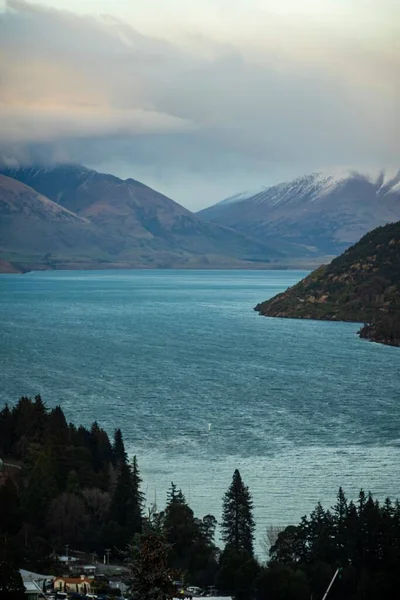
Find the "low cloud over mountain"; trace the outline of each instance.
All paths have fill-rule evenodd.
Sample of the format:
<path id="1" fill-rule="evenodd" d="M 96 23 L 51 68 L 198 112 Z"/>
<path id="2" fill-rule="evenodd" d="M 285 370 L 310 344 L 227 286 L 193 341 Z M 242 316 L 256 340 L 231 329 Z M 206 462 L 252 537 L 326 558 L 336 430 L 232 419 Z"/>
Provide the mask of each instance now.
<path id="1" fill-rule="evenodd" d="M 80 4 L 59 2 L 66 11 L 18 0 L 9 0 L 0 16 L 0 52 L 8 58 L 1 65 L 0 153 L 4 158 L 26 162 L 77 161 L 97 166 L 122 176 L 133 174 L 166 192 L 190 208 L 201 207 L 240 188 L 276 180 L 329 165 L 394 165 L 397 159 L 399 132 L 397 105 L 399 61 L 396 49 L 396 7 L 387 0 L 367 11 L 362 0 L 351 9 L 338 2 L 328 21 L 322 13 L 311 18 L 305 9 L 285 13 L 251 0 L 246 4 L 208 3 L 200 10 L 196 27 L 173 0 L 163 28 L 157 10 L 151 22 L 133 8 L 124 15 L 100 16 L 70 12 Z M 96 10 L 113 11 L 113 4 L 102 0 Z M 83 2 L 82 13 L 94 10 Z"/>

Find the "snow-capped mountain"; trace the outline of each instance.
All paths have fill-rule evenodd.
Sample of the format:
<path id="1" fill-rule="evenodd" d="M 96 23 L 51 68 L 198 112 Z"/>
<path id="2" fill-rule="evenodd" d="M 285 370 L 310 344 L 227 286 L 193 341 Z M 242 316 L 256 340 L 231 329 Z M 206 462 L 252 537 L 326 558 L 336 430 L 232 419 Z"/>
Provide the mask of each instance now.
<path id="1" fill-rule="evenodd" d="M 263 188 L 254 194 L 246 192 L 232 196 L 215 205 L 203 210 L 197 214 L 203 218 L 230 227 L 264 242 L 274 243 L 276 247 L 293 256 L 322 255 L 337 255 L 371 229 L 400 219 L 400 171 L 392 176 L 382 171 L 376 176 L 364 175 L 356 172 L 324 173 L 315 173 L 297 178 L 291 181 Z"/>
<path id="2" fill-rule="evenodd" d="M 46 166 L 0 167 L 0 258 L 29 268 L 33 264 L 45 268 L 174 267 L 212 267 L 265 265 L 272 259 L 280 258 L 281 254 L 273 249 L 236 231 L 203 220 L 169 198 L 140 182 L 130 178 L 125 180 L 77 164 Z"/>

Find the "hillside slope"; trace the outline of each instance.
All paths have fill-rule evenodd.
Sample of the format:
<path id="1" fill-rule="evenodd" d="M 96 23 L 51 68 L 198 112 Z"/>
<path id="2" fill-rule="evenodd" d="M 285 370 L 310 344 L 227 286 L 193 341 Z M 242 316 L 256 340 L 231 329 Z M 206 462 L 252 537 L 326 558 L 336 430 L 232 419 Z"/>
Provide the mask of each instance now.
<path id="1" fill-rule="evenodd" d="M 289 182 L 265 188 L 254 195 L 238 194 L 198 213 L 203 218 L 232 228 L 261 241 L 268 241 L 292 256 L 311 256 L 338 255 L 363 235 L 377 226 L 400 220 L 400 170 L 395 177 L 391 177 L 383 173 L 374 178 L 355 173 L 345 173 L 338 175 L 328 175 L 316 173 L 299 178 Z"/>
<path id="2" fill-rule="evenodd" d="M 278 257 L 280 253 L 262 243 L 248 238 L 243 234 L 217 224 L 205 222 L 172 200 L 141 183 L 132 179 L 122 180 L 114 176 L 97 172 L 79 165 L 62 165 L 49 168 L 35 167 L 2 170 L 4 174 L 26 184 L 104 232 L 110 241 L 109 250 L 116 259 L 125 261 L 134 266 L 179 266 L 183 264 L 213 266 L 244 261 L 268 262 L 271 258 Z"/>
<path id="3" fill-rule="evenodd" d="M 6 260 L 14 263 L 25 263 L 27 259 L 31 263 L 42 263 L 42 268 L 46 266 L 45 255 L 49 258 L 49 254 L 90 258 L 94 251 L 106 254 L 108 241 L 102 234 L 97 227 L 88 220 L 77 215 L 40 194 L 35 190 L 14 179 L 0 175 L 0 255 L 4 260 L 0 266 L 2 271 L 10 270 Z M 14 267 L 17 271 L 22 269 Z"/>
<path id="4" fill-rule="evenodd" d="M 326 266 L 322 266 L 293 287 L 269 300 L 260 303 L 254 308 L 263 316 L 366 322 L 361 332 L 361 336 L 392 345 L 400 345 L 400 221 L 376 229 L 366 235 L 356 244 Z"/>

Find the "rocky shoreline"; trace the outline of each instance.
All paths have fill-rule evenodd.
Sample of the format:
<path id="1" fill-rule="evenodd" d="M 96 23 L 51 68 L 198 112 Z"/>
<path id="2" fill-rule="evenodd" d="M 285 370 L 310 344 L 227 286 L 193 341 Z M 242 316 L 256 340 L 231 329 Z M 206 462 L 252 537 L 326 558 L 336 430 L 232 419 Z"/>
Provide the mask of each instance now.
<path id="1" fill-rule="evenodd" d="M 258 304 L 255 309 L 260 315 L 274 317 L 365 323 L 358 332 L 361 337 L 378 343 L 400 347 L 400 222 L 380 227 L 364 236 L 359 242 L 329 264 L 318 268 L 294 286 L 272 298 Z"/>

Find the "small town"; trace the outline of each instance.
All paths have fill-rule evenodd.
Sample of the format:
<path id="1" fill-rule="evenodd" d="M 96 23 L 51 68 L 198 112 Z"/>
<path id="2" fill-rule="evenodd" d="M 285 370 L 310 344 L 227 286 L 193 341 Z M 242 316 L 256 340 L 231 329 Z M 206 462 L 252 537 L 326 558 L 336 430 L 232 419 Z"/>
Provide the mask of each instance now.
<path id="1" fill-rule="evenodd" d="M 137 597 L 129 595 L 127 582 L 129 575 L 127 568 L 122 564 L 109 564 L 110 553 L 105 554 L 102 562 L 97 562 L 97 557 L 92 555 L 94 564 L 85 564 L 85 559 L 89 557 L 80 552 L 76 552 L 76 557 L 68 554 L 55 557 L 56 564 L 62 575 L 39 574 L 23 569 L 20 572 L 25 590 L 25 600 L 126 600 Z M 204 590 L 197 586 L 186 585 L 180 581 L 171 582 L 176 589 L 174 597 L 178 599 L 204 597 L 214 600 L 219 600 L 214 587 Z M 224 596 L 225 600 L 229 598 Z"/>

